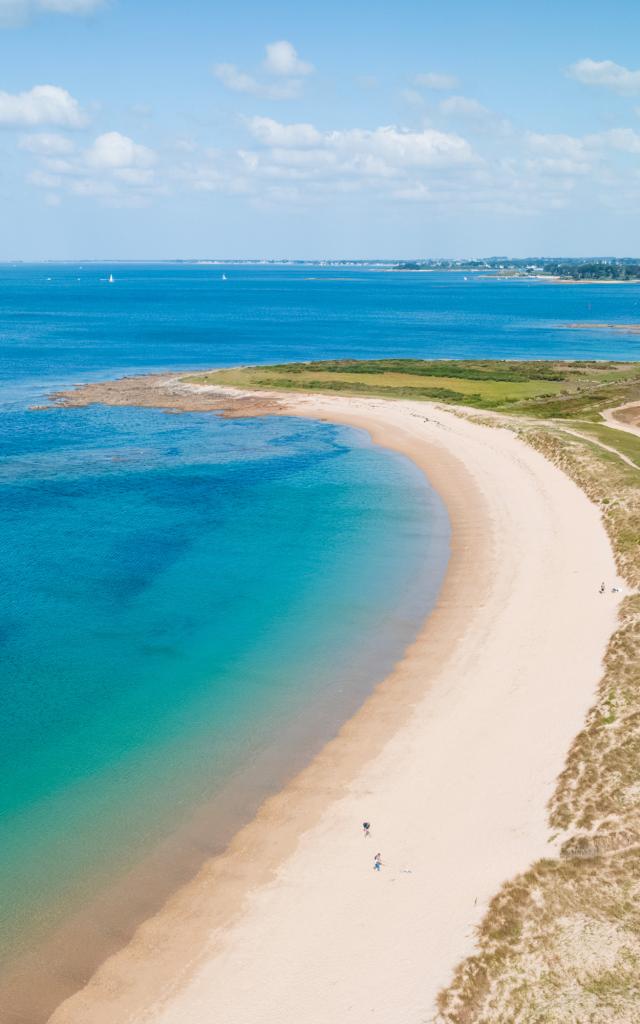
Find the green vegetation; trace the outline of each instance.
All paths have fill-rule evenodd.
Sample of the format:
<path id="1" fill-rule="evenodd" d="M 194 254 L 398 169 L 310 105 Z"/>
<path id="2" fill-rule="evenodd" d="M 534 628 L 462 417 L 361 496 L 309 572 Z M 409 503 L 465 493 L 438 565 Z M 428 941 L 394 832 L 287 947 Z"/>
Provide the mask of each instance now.
<path id="1" fill-rule="evenodd" d="M 310 391 L 331 393 L 373 395 L 396 399 L 427 400 L 542 418 L 576 418 L 599 420 L 599 410 L 640 397 L 640 364 L 584 361 L 560 362 L 538 361 L 443 361 L 402 359 L 360 361 L 340 360 L 239 368 L 185 378 L 193 382 L 228 385 L 259 390 Z"/>
<path id="2" fill-rule="evenodd" d="M 600 444 L 612 447 L 631 461 L 640 468 L 640 438 L 625 431 L 612 428 L 603 424 L 579 420 L 575 420 L 570 427 L 593 439 Z"/>
<path id="3" fill-rule="evenodd" d="M 617 281 L 640 280 L 640 263 L 620 260 L 595 260 L 586 262 L 569 262 L 545 263 L 543 273 L 576 280 Z"/>

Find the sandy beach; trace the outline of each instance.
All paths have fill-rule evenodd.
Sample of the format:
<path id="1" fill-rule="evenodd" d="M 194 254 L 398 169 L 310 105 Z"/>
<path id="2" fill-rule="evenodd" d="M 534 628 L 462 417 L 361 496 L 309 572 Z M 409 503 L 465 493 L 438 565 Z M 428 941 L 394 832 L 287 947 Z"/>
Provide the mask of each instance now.
<path id="1" fill-rule="evenodd" d="M 271 401 L 267 411 L 329 420 L 367 429 L 377 443 L 408 455 L 425 472 L 446 503 L 452 524 L 452 557 L 438 605 L 403 660 L 320 755 L 238 834 L 224 855 L 206 864 L 197 877 L 139 929 L 132 942 L 104 963 L 88 984 L 54 1012 L 51 1024 L 279 1024 L 285 1020 L 306 1024 L 427 1022 L 435 1018 L 437 992 L 449 982 L 457 962 L 474 949 L 474 929 L 501 883 L 557 847 L 547 827 L 546 806 L 571 742 L 582 725 L 600 677 L 604 650 L 615 625 L 619 596 L 613 555 L 597 509 L 570 479 L 510 431 L 472 422 L 428 403 L 320 396 L 292 396 Z M 182 408 L 216 406 L 214 389 L 184 390 Z M 363 836 L 362 821 L 371 821 L 371 836 Z M 380 852 L 382 868 L 374 872 L 374 855 Z"/>

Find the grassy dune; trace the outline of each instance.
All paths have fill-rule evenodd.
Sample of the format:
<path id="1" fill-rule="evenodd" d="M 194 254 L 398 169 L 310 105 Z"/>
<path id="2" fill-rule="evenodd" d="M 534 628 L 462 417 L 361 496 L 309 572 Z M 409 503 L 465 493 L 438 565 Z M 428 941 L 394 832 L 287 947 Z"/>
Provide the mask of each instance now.
<path id="1" fill-rule="evenodd" d="M 561 857 L 539 861 L 525 874 L 507 883 L 494 899 L 478 932 L 478 953 L 460 964 L 450 987 L 440 995 L 440 1024 L 592 1024 L 637 1024 L 640 1019 L 640 786 L 637 779 L 640 760 L 640 596 L 633 595 L 623 603 L 619 628 L 610 640 L 597 699 L 573 744 L 549 806 L 549 824 L 561 844 Z M 640 472 L 587 439 L 568 434 L 554 425 L 521 428 L 523 438 L 561 467 L 600 506 L 622 576 L 635 591 L 640 585 Z M 621 432 L 601 427 L 597 434 L 611 444 Z M 624 434 L 626 451 L 631 441 L 636 459 L 640 458 L 640 440 Z"/>
<path id="2" fill-rule="evenodd" d="M 561 856 L 541 860 L 497 893 L 478 931 L 478 952 L 460 964 L 449 988 L 440 994 L 438 1022 L 450 1024 L 640 1024 L 640 642 L 640 595 L 634 594 L 624 601 L 619 628 L 610 641 L 597 699 L 569 753 L 549 808 L 549 825 L 561 844 Z M 474 409 L 503 413 L 498 422 L 514 430 L 572 477 L 601 509 L 622 576 L 634 592 L 640 589 L 640 467 L 640 438 L 604 424 L 599 410 L 640 399 L 640 364 L 573 362 L 425 362 L 405 360 L 341 361 L 224 370 L 188 379 L 201 383 L 228 384 L 243 388 L 308 391 L 434 400 Z"/>
<path id="3" fill-rule="evenodd" d="M 445 361 L 395 360 L 343 360 L 247 367 L 222 370 L 185 379 L 200 383 L 225 384 L 244 388 L 307 391 L 429 400 L 546 418 L 579 416 L 598 419 L 598 410 L 640 396 L 640 364 L 630 363 L 576 361 L 571 362 Z"/>

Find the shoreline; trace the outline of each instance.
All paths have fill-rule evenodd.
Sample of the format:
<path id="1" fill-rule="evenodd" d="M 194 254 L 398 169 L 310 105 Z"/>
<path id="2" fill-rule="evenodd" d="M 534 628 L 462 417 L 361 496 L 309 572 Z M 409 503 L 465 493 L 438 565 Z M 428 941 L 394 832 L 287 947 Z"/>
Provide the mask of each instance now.
<path id="1" fill-rule="evenodd" d="M 59 1005 L 87 982 L 97 968 L 127 943 L 141 923 L 155 915 L 171 895 L 189 883 L 205 863 L 222 854 L 235 835 L 254 818 L 264 801 L 286 787 L 326 745 L 397 663 L 421 627 L 428 610 L 435 604 L 448 559 L 448 520 L 444 507 L 430 487 L 423 485 L 420 472 L 410 460 L 381 453 L 372 483 L 384 486 L 390 463 L 407 463 L 401 473 L 425 512 L 416 512 L 429 534 L 412 546 L 415 558 L 409 587 L 394 601 L 387 600 L 390 625 L 382 621 L 370 650 L 347 648 L 349 663 L 343 674 L 341 659 L 332 655 L 331 697 L 309 691 L 309 700 L 288 716 L 282 743 L 275 734 L 251 759 L 239 754 L 244 763 L 212 790 L 209 786 L 202 800 L 132 866 L 107 879 L 96 897 L 89 894 L 76 910 L 67 906 L 61 922 L 27 944 L 4 964 L 0 979 L 0 1018 L 27 1024 L 42 1024 Z M 368 448 L 369 442 L 355 435 L 346 444 Z M 396 497 L 402 502 L 402 487 Z"/>
<path id="2" fill-rule="evenodd" d="M 453 530 L 451 560 L 439 602 L 406 657 L 320 754 L 282 793 L 268 800 L 252 823 L 241 830 L 228 848 L 138 930 L 132 943 L 104 963 L 87 986 L 58 1007 L 51 1024 L 202 1021 L 213 1008 L 230 1024 L 287 1019 L 287 1011 L 308 1022 L 369 1019 L 374 1007 L 389 1024 L 407 1013 L 433 1013 L 436 992 L 448 982 L 456 962 L 473 950 L 473 933 L 498 885 L 551 850 L 545 808 L 571 742 L 581 727 L 600 676 L 602 654 L 615 624 L 617 599 L 596 595 L 599 578 L 616 579 L 612 553 L 596 508 L 566 476 L 508 431 L 480 426 L 426 403 L 361 399 L 260 395 L 269 412 L 331 420 L 367 429 L 375 442 L 407 454 L 424 471 L 447 505 Z M 386 864 L 375 878 L 359 825 L 366 818 L 373 822 L 373 852 L 380 848 Z M 184 394 L 184 408 L 208 395 L 211 409 L 216 389 Z M 576 641 L 588 621 L 587 640 L 576 651 Z M 402 947 L 405 933 L 412 934 L 411 950 Z M 516 546 L 526 529 L 528 547 Z M 463 682 L 476 676 L 473 689 Z"/>

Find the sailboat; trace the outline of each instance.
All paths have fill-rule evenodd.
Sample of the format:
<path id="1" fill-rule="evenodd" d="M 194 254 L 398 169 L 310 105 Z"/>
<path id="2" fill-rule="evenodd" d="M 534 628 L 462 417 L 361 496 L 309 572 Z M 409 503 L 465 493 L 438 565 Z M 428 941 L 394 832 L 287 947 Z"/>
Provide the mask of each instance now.
<path id="1" fill-rule="evenodd" d="M 222 276 L 222 280 L 225 281 L 227 280 L 227 278 L 225 274 L 223 272 Z"/>
<path id="2" fill-rule="evenodd" d="M 111 272 L 108 279 L 108 283 L 113 283 L 115 282 L 115 278 L 114 278 L 112 273 Z"/>

